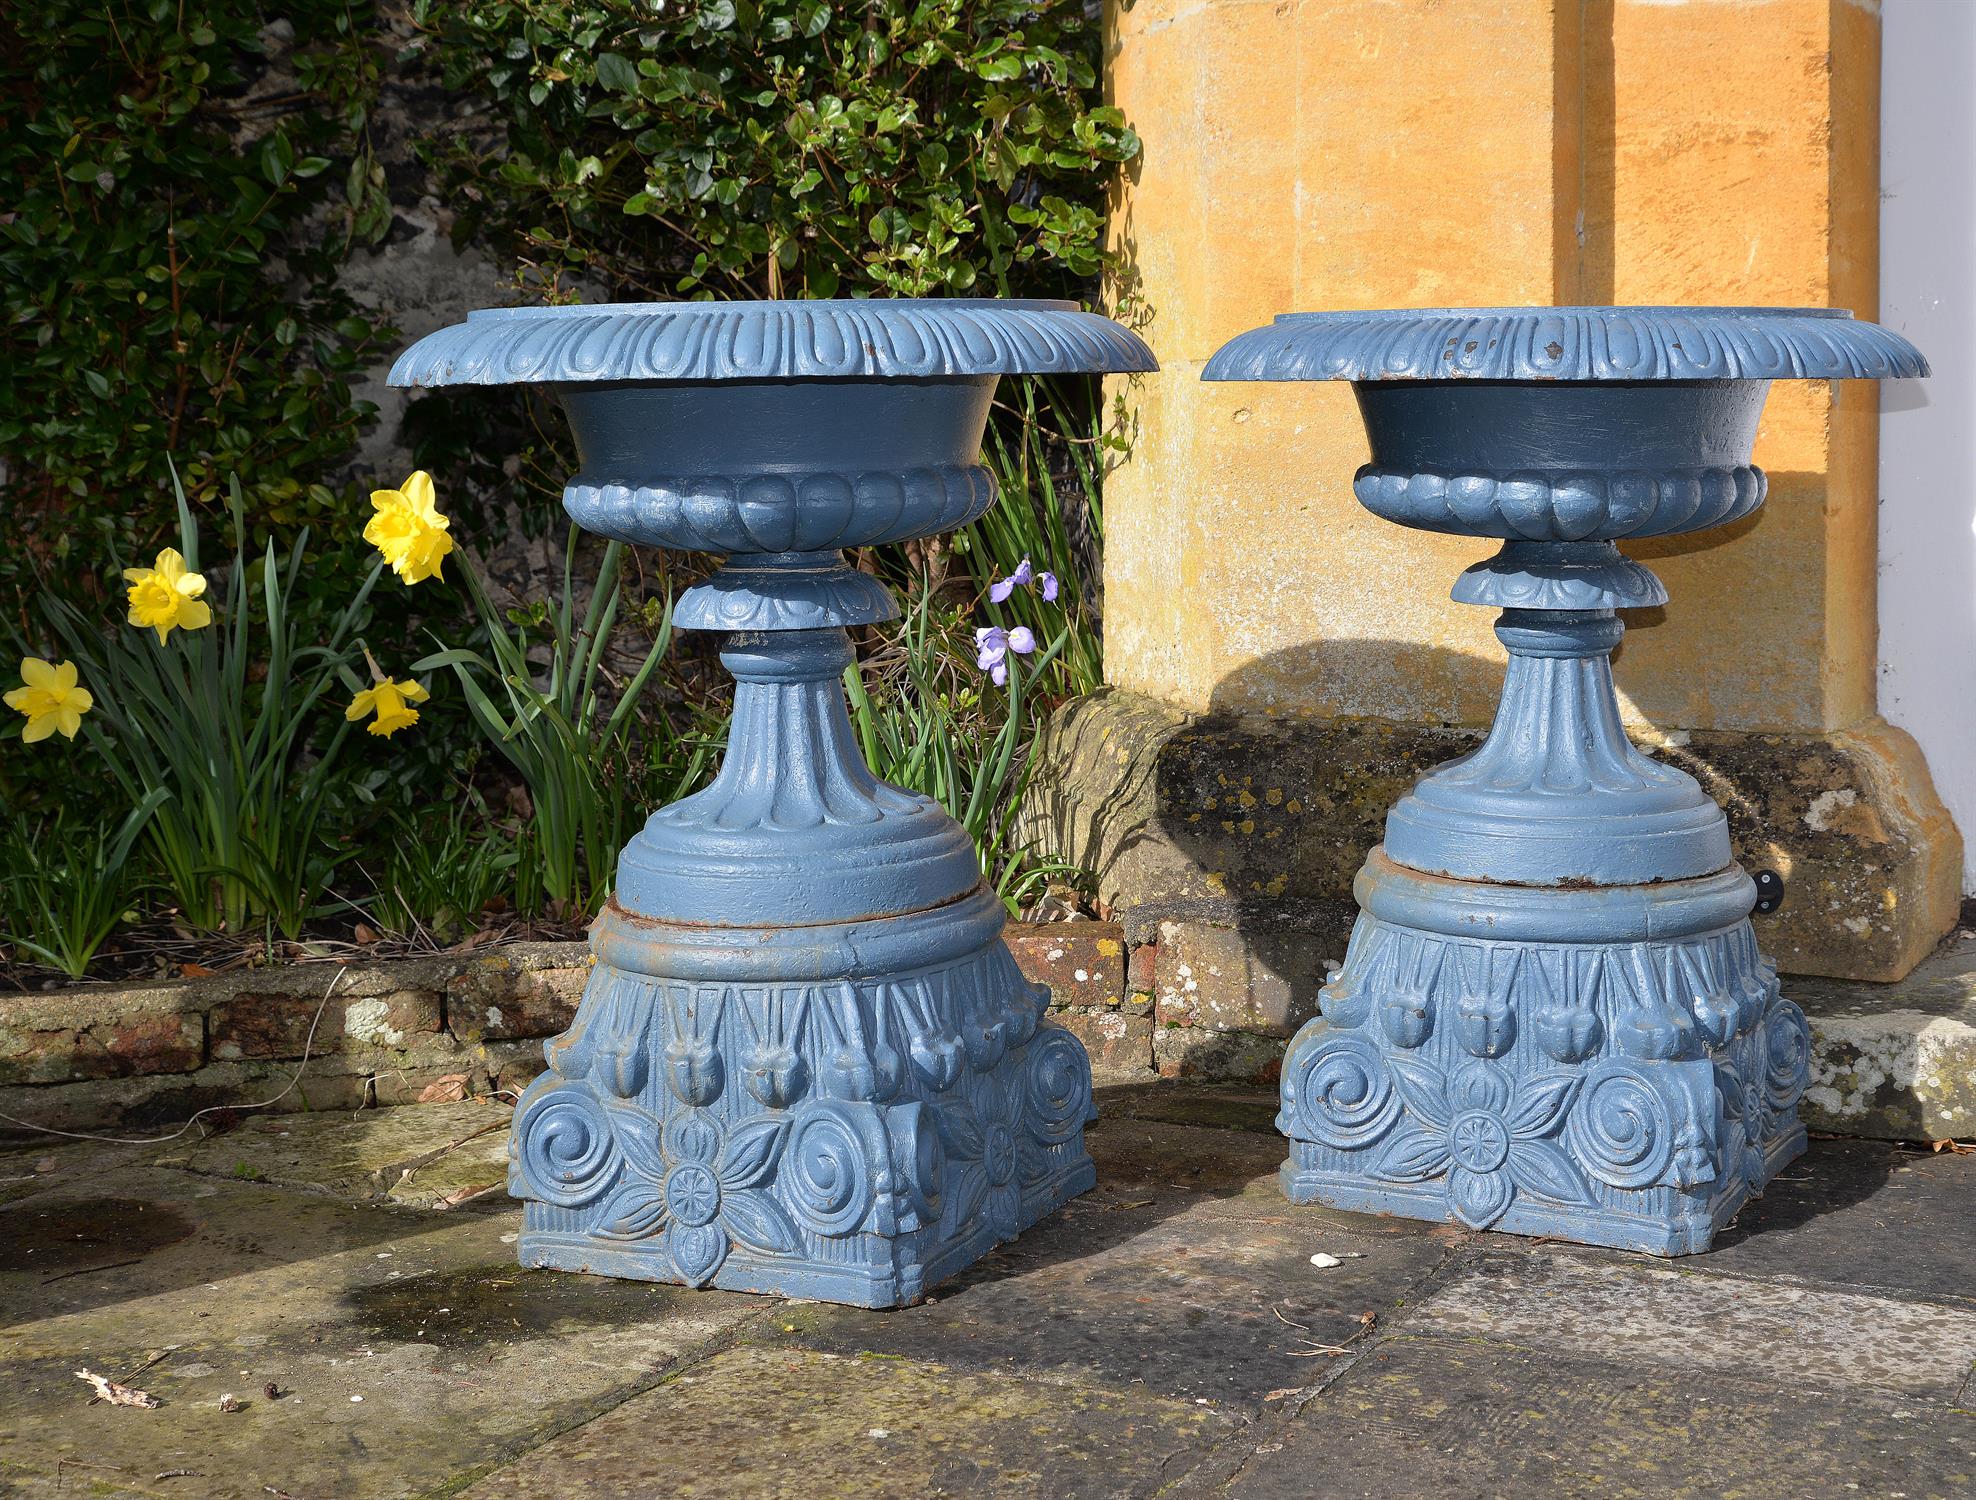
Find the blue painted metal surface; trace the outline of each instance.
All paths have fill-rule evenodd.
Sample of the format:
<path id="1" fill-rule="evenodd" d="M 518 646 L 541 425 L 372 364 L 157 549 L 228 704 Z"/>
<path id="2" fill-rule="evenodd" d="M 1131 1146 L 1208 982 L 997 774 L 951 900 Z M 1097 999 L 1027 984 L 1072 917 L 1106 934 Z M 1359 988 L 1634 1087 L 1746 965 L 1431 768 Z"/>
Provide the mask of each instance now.
<path id="1" fill-rule="evenodd" d="M 880 1306 L 909 1303 L 1094 1182 L 1082 1128 L 1094 1115 L 1088 1057 L 1073 1036 L 1043 1022 L 1048 992 L 1024 980 L 1002 940 L 1004 908 L 984 883 L 967 833 L 932 800 L 877 781 L 858 755 L 840 683 L 852 656 L 845 628 L 898 617 L 884 586 L 848 566 L 837 549 L 939 534 L 980 516 L 996 495 L 978 452 L 1000 374 L 1152 370 L 1152 354 L 1127 330 L 1065 302 L 879 301 L 628 305 L 480 312 L 415 344 L 393 367 L 395 385 L 547 383 L 565 406 L 582 460 L 564 505 L 585 529 L 631 542 L 726 553 L 726 566 L 677 602 L 677 626 L 719 632 L 721 660 L 738 681 L 728 751 L 711 786 L 654 814 L 621 855 L 615 897 L 592 929 L 597 965 L 571 1030 L 547 1046 L 549 1069 L 523 1094 L 510 1142 L 510 1190 L 524 1202 L 523 1264 Z"/>
<path id="2" fill-rule="evenodd" d="M 1609 660 L 1624 631 L 1616 610 L 1667 602 L 1661 583 L 1613 542 L 1702 530 L 1754 512 L 1766 488 L 1749 455 L 1771 379 L 1923 376 L 1922 356 L 1896 334 L 1825 309 L 1572 308 L 1297 314 L 1231 340 L 1204 369 L 1209 380 L 1352 379 L 1373 451 L 1353 487 L 1367 509 L 1407 527 L 1503 539 L 1498 555 L 1463 572 L 1452 597 L 1501 609 L 1496 631 L 1510 658 L 1492 732 L 1476 752 L 1426 774 L 1395 806 L 1354 887 L 1361 911 L 1343 964 L 1285 1058 L 1278 1126 L 1291 1141 L 1281 1180 L 1290 1199 L 1675 1255 L 1706 1250 L 1719 1226 L 1804 1147 L 1796 1106 L 1808 1079 L 1809 1027 L 1758 950 L 1749 918 L 1756 886 L 1732 859 L 1725 817 L 1691 777 L 1637 752 L 1621 730 Z"/>

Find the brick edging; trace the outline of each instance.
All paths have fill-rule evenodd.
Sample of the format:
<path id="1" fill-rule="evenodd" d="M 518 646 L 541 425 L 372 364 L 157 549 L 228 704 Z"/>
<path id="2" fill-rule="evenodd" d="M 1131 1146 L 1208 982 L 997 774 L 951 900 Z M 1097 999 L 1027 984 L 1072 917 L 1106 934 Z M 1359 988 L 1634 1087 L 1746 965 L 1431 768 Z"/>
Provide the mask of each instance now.
<path id="1" fill-rule="evenodd" d="M 259 1102 L 290 1082 L 318 1006 L 324 1007 L 305 1075 L 278 1108 L 313 1109 L 422 1102 L 521 1087 L 542 1068 L 541 1042 L 568 1028 L 592 966 L 585 943 L 521 943 L 462 955 L 276 967 L 196 979 L 0 996 L 0 1113 L 54 1129 L 149 1129 L 178 1123 L 201 1107 Z M 1129 924 L 1079 921 L 1008 927 L 1007 940 L 1022 972 L 1052 989 L 1053 1019 L 1084 1041 L 1101 1083 L 1170 1077 L 1273 1083 L 1288 1037 L 1312 1014 L 1326 967 L 1315 941 L 1263 940 L 1208 923 L 1161 921 L 1136 944 Z M 1976 1134 L 1976 944 L 1931 959 L 1906 985 L 1888 987 L 1813 980 L 1788 981 L 1812 1020 L 1814 1086 L 1803 1107 L 1808 1125 L 1845 1134 L 1915 1139 Z M 0 1138 L 23 1132 L 0 1119 Z"/>
<path id="2" fill-rule="evenodd" d="M 281 1108 L 305 1109 L 400 1103 L 517 1088 L 541 1068 L 540 1041 L 568 1027 L 592 963 L 585 943 L 520 943 L 458 955 L 291 965 L 124 986 L 80 986 L 0 997 L 0 1112 L 49 1128 L 149 1127 L 178 1121 L 208 1105 L 240 1105 L 263 1099 L 293 1076 L 319 1008 L 307 1071 Z M 0 1120 L 0 1133 L 19 1129 Z"/>

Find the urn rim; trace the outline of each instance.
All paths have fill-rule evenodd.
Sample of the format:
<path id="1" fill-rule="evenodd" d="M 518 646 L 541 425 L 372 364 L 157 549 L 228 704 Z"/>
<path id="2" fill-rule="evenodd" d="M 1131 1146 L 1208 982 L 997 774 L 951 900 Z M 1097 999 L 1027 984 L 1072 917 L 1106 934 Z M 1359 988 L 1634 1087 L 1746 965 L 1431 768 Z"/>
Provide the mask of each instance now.
<path id="1" fill-rule="evenodd" d="M 394 362 L 387 384 L 399 387 L 617 382 L 726 382 L 746 380 L 952 379 L 1027 374 L 1134 373 L 1158 369 L 1149 346 L 1124 326 L 1069 301 L 980 298 L 854 298 L 802 300 L 617 303 L 482 309 L 417 341 Z"/>
<path id="2" fill-rule="evenodd" d="M 1395 309 L 1287 313 L 1226 343 L 1210 358 L 1200 378 L 1212 381 L 1289 381 L 1610 383 L 1790 379 L 1913 378 L 1929 374 L 1926 359 L 1905 337 L 1838 307 L 1613 305 Z"/>

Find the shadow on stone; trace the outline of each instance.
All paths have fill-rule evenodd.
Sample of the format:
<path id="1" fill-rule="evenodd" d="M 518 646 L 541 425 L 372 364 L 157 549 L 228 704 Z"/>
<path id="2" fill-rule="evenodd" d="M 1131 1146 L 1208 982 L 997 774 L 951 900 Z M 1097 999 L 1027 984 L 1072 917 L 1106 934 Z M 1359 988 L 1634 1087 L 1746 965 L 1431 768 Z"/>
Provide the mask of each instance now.
<path id="1" fill-rule="evenodd" d="M 1889 1143 L 1814 1138 L 1807 1152 L 1721 1230 L 1707 1260 L 1709 1269 L 1764 1274 L 1785 1274 L 1838 1283 L 1866 1284 L 1931 1295 L 1975 1298 L 1960 1230 L 1976 1212 L 1976 1178 L 1954 1159 Z"/>
<path id="2" fill-rule="evenodd" d="M 1231 671 L 1215 689 L 1209 713 L 1189 713 L 1138 694 L 1111 689 L 1062 707 L 1037 742 L 1038 770 L 1024 808 L 1026 835 L 1095 872 L 1099 896 L 1114 907 L 1133 948 L 1156 943 L 1154 1059 L 1164 1074 L 1272 1080 L 1286 1038 L 1311 1014 L 1329 962 L 1339 959 L 1356 910 L 1351 883 L 1393 804 L 1423 773 L 1478 746 L 1484 726 L 1398 718 L 1490 699 L 1502 675 L 1497 659 L 1394 640 L 1313 641 L 1266 655 Z M 1688 772 L 1727 813 L 1733 850 L 1747 870 L 1780 872 L 1787 885 L 1781 909 L 1754 918 L 1759 944 L 1786 973 L 1891 978 L 1923 954 L 1955 914 L 1935 899 L 1942 861 L 1960 849 L 1907 736 L 1874 717 L 1841 732 L 1788 734 L 1631 728 L 1633 741 L 1650 756 Z M 1365 702 L 1396 718 L 1299 715 L 1299 702 Z M 1651 632 L 1653 612 L 1627 611 L 1630 628 Z M 1623 692 L 1628 648 L 1623 641 L 1614 659 Z"/>
<path id="3" fill-rule="evenodd" d="M 1137 1388 L 1151 1395 L 1228 1405 L 1251 1412 L 1323 1375 L 1329 1355 L 1365 1333 L 1367 1313 L 1403 1298 L 1443 1261 L 1450 1237 L 1432 1226 L 1289 1206 L 1275 1187 L 1283 1148 L 1268 1122 L 1275 1108 L 1268 1090 L 1168 1084 L 1100 1089 L 1101 1120 L 1087 1133 L 1100 1184 L 940 1287 L 918 1306 L 881 1313 L 805 1302 L 775 1307 L 749 1337 L 842 1355 L 924 1360 L 959 1369 Z M 1339 1253 L 1331 1270 L 1314 1268 L 1309 1257 L 1324 1248 Z"/>

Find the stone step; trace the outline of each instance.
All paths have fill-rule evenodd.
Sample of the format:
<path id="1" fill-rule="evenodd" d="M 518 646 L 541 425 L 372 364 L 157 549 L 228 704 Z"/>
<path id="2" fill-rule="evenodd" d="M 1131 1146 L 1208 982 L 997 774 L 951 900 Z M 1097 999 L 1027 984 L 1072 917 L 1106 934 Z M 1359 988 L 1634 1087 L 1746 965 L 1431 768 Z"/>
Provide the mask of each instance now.
<path id="1" fill-rule="evenodd" d="M 1976 931 L 1965 927 L 1903 980 L 1892 984 L 1785 976 L 1785 992 L 1806 1010 L 1812 1029 L 1811 1083 L 1800 1114 L 1811 1130 L 1873 1138 L 1927 1141 L 1976 1138 Z"/>

